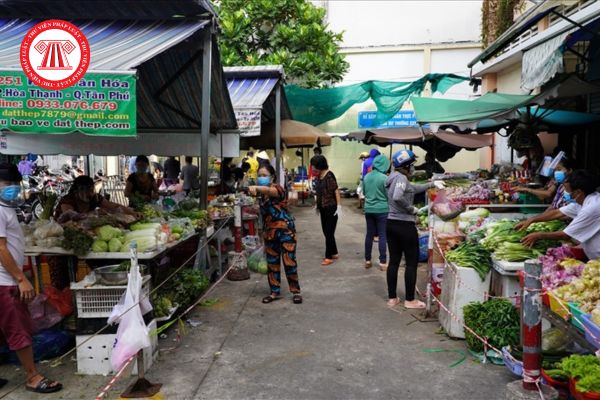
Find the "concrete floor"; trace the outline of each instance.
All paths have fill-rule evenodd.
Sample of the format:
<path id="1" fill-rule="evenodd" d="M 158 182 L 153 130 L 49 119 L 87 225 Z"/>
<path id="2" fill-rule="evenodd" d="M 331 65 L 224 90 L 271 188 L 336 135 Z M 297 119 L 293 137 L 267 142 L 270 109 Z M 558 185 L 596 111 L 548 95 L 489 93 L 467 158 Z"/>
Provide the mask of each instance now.
<path id="1" fill-rule="evenodd" d="M 386 308 L 385 275 L 375 268 L 368 270 L 363 269 L 363 243 L 364 219 L 354 202 L 348 202 L 338 228 L 337 237 L 341 259 L 329 268 L 319 266 L 325 250 L 318 220 L 310 208 L 295 208 L 299 243 L 298 251 L 300 282 L 305 302 L 301 305 L 294 305 L 284 283 L 285 299 L 264 306 L 260 299 L 269 293 L 265 276 L 254 274 L 250 280 L 239 282 L 223 281 L 209 297 L 219 299 L 217 305 L 196 308 L 189 318 L 202 323 L 195 327 L 188 325 L 187 333 L 175 350 L 165 350 L 175 345 L 176 332 L 173 328 L 166 339 L 160 340 L 161 356 L 147 375 L 150 381 L 164 383 L 161 399 L 461 399 L 504 399 L 505 385 L 514 379 L 504 367 L 478 364 L 470 359 L 452 369 L 448 366 L 461 356 L 453 352 L 425 353 L 425 349 L 465 350 L 464 341 L 450 340 L 438 332 L 438 322 L 419 322 L 403 307 Z M 65 390 L 55 395 L 33 395 L 20 388 L 4 397 L 7 387 L 0 391 L 0 399 L 93 399 L 110 378 L 74 375 L 75 362 L 71 359 L 59 367 L 41 366 L 42 370 L 65 384 Z M 19 373 L 14 366 L 0 366 L 0 376 L 11 379 L 8 389 L 18 382 Z M 115 386 L 107 398 L 114 399 L 133 378 L 127 377 Z M 421 265 L 419 280 L 423 292 L 426 269 Z"/>

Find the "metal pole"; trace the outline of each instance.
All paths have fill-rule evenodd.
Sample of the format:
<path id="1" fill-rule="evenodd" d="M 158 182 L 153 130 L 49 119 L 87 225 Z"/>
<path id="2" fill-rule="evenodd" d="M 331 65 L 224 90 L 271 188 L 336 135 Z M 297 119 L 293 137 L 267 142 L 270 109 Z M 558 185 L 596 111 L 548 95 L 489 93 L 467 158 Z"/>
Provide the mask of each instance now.
<path id="1" fill-rule="evenodd" d="M 525 273 L 521 317 L 521 326 L 523 354 L 523 388 L 526 390 L 537 390 L 538 382 L 540 376 L 541 362 L 542 321 L 541 298 L 541 291 L 542 287 L 540 278 L 542 269 L 541 264 L 535 260 L 526 260 L 524 268 Z"/>
<path id="2" fill-rule="evenodd" d="M 201 122 L 201 138 L 200 161 L 201 189 L 200 204 L 201 209 L 207 209 L 208 203 L 208 148 L 210 129 L 211 82 L 212 50 L 212 33 L 213 21 L 210 26 L 206 29 L 203 40 L 202 88 Z"/>
<path id="3" fill-rule="evenodd" d="M 275 143 L 276 173 L 276 179 L 279 179 L 281 175 L 280 171 L 281 167 L 281 159 L 280 161 L 281 153 L 281 85 L 278 83 L 275 88 Z M 283 182 L 278 183 L 283 186 L 286 184 Z"/>

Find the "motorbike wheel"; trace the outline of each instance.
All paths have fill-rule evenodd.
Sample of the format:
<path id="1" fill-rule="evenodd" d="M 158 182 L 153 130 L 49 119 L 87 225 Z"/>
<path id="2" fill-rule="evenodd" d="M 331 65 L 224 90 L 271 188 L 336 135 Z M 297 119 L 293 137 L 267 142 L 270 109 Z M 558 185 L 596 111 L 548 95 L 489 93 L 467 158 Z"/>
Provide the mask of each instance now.
<path id="1" fill-rule="evenodd" d="M 39 200 L 35 200 L 32 205 L 31 207 L 32 211 L 32 213 L 35 219 L 41 219 L 42 213 L 43 211 L 43 207 L 40 201 Z"/>

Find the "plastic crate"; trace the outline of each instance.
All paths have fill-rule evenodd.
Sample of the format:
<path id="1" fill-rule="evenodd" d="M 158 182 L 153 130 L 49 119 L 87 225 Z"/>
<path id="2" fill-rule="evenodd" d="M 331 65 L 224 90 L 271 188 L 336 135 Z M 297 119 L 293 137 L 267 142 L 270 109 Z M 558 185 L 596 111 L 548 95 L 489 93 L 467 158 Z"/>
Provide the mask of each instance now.
<path id="1" fill-rule="evenodd" d="M 587 314 L 583 314 L 581 317 L 582 322 L 585 328 L 585 334 L 586 340 L 596 348 L 600 349 L 600 326 L 596 325 L 591 319 L 591 315 Z"/>
<path id="2" fill-rule="evenodd" d="M 77 374 L 84 375 L 102 375 L 106 376 L 114 373 L 111 362 L 112 351 L 116 338 L 116 334 L 102 334 L 91 337 L 91 335 L 76 335 L 77 355 Z M 144 356 L 145 372 L 149 369 L 158 355 L 158 339 L 156 333 L 157 325 L 155 319 L 147 325 L 150 332 L 150 338 L 151 346 L 144 349 Z M 137 361 L 134 361 L 132 369 L 132 374 L 137 375 Z"/>
<path id="3" fill-rule="evenodd" d="M 82 287 L 80 283 L 71 284 L 71 290 L 74 292 L 77 309 L 77 318 L 108 318 L 112 312 L 113 308 L 120 300 L 128 286 L 108 286 L 95 284 L 89 287 Z M 141 297 L 148 297 L 150 293 L 150 276 L 146 274 L 143 278 Z"/>
<path id="4" fill-rule="evenodd" d="M 567 303 L 565 303 L 554 295 L 552 292 L 548 292 L 549 300 L 549 305 L 552 312 L 553 312 L 567 321 L 570 319 L 569 312 L 569 308 Z"/>
<path id="5" fill-rule="evenodd" d="M 571 303 L 568 303 L 569 309 L 572 315 L 570 321 L 573 326 L 579 330 L 579 331 L 584 332 L 584 328 L 582 322 L 582 316 L 584 313 L 578 308 L 578 304 L 569 302 Z"/>

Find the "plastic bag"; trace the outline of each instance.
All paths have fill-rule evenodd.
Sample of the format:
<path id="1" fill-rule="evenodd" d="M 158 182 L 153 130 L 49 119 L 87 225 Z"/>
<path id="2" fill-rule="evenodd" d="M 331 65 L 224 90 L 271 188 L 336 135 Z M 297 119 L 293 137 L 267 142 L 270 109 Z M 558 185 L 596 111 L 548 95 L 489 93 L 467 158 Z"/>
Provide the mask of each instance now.
<path id="1" fill-rule="evenodd" d="M 248 268 L 252 271 L 264 274 L 268 273 L 268 268 L 267 264 L 265 251 L 263 245 L 254 250 L 247 259 Z"/>
<path id="2" fill-rule="evenodd" d="M 51 286 L 48 286 L 43 289 L 45 293 L 48 298 L 48 302 L 63 316 L 67 316 L 72 314 L 73 312 L 72 294 L 70 289 L 68 286 L 61 291 Z"/>
<path id="3" fill-rule="evenodd" d="M 51 304 L 48 300 L 48 296 L 44 294 L 39 294 L 27 305 L 31 316 L 33 333 L 36 333 L 42 330 L 50 328 L 62 320 L 62 316 Z"/>
<path id="4" fill-rule="evenodd" d="M 63 235 L 63 229 L 61 225 L 51 219 L 47 224 L 39 227 L 34 231 L 34 236 L 36 240 L 46 239 L 52 237 L 59 237 Z"/>
<path id="5" fill-rule="evenodd" d="M 47 249 L 55 247 L 60 247 L 63 237 L 50 237 L 43 239 L 39 239 L 35 241 L 36 245 L 43 248 Z"/>
<path id="6" fill-rule="evenodd" d="M 145 325 L 139 305 L 137 304 L 140 298 L 142 283 L 142 278 L 137 263 L 132 258 L 132 263 L 128 277 L 128 284 L 121 308 L 125 314 L 121 313 L 114 318 L 114 308 L 109 319 L 109 324 L 118 320 L 119 324 L 114 345 L 112 350 L 111 361 L 112 366 L 115 371 L 119 370 L 129 358 L 135 355 L 138 351 L 151 345 L 147 326 Z"/>
<path id="7" fill-rule="evenodd" d="M 431 210 L 439 217 L 443 220 L 449 220 L 455 218 L 464 211 L 464 205 L 460 202 L 454 201 L 446 197 L 446 190 L 440 190 L 437 194 L 432 206 Z"/>
<path id="8" fill-rule="evenodd" d="M 571 341 L 568 336 L 564 334 L 561 330 L 555 327 L 553 327 L 548 329 L 542 333 L 542 351 L 549 352 L 563 351 L 567 348 Z"/>

